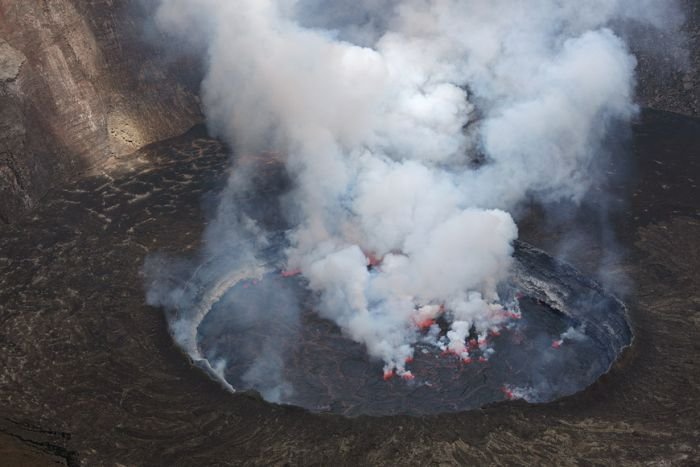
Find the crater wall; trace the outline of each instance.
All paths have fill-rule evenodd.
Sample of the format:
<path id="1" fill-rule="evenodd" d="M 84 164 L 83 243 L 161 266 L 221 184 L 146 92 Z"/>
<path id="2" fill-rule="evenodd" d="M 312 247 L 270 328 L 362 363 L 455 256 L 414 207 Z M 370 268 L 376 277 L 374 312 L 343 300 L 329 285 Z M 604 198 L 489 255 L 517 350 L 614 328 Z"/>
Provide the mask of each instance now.
<path id="1" fill-rule="evenodd" d="M 201 120 L 195 74 L 198 67 L 194 60 L 169 55 L 149 44 L 147 22 L 155 3 L 136 0 L 46 0 L 28 1 L 0 0 L 0 222 L 12 222 L 33 207 L 51 187 L 59 185 L 112 156 L 130 153 L 147 144 L 181 134 Z"/>
<path id="2" fill-rule="evenodd" d="M 42 0 L 30 1 L 0 0 L 0 224 L 14 221 L 35 206 L 48 190 L 78 176 L 88 168 L 115 156 L 130 153 L 147 144 L 181 134 L 202 120 L 197 93 L 201 74 L 198 58 L 179 55 L 151 44 L 165 43 L 148 23 L 158 2 L 138 0 Z M 699 65 L 700 5 L 697 0 L 681 0 L 686 17 L 682 31 L 674 34 L 636 30 L 634 24 L 620 26 L 621 32 L 628 36 L 638 60 L 638 99 L 641 106 L 695 116 L 700 115 Z"/>

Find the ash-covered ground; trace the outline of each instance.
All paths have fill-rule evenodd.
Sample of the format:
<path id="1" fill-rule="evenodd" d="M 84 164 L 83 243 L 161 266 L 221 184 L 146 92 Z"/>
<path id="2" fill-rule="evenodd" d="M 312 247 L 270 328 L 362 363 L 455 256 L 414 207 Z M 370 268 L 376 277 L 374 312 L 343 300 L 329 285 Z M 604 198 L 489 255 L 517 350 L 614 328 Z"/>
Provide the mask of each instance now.
<path id="1" fill-rule="evenodd" d="M 253 394 L 231 394 L 190 363 L 171 341 L 163 311 L 144 305 L 142 267 L 146 255 L 156 251 L 196 254 L 209 204 L 222 185 L 228 150 L 199 131 L 151 146 L 50 195 L 32 217 L 4 229 L 0 237 L 0 342 L 4 351 L 0 354 L 0 456 L 11 465 L 31 464 L 107 465 L 347 464 L 359 465 L 498 464 L 651 464 L 694 465 L 699 458 L 700 426 L 700 319 L 698 271 L 700 267 L 700 198 L 698 194 L 700 121 L 662 112 L 645 111 L 632 130 L 632 155 L 612 159 L 609 171 L 613 176 L 604 217 L 599 205 L 556 216 L 535 206 L 520 219 L 521 239 L 563 258 L 623 296 L 629 307 L 635 340 L 612 370 L 585 391 L 555 402 L 534 405 L 521 401 L 503 401 L 476 411 L 417 417 L 341 417 L 266 403 Z"/>

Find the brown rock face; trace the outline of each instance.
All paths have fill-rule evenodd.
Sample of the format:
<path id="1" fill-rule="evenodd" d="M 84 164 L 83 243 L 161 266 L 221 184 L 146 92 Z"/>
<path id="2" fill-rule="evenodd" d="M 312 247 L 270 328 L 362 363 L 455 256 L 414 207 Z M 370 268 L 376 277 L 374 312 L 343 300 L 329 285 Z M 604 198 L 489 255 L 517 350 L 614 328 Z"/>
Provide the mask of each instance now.
<path id="1" fill-rule="evenodd" d="M 195 63 L 166 61 L 164 55 L 143 40 L 144 22 L 151 12 L 138 0 L 61 0 L 20 2 L 12 0 L 0 0 L 0 221 L 11 222 L 34 205 L 51 187 L 60 184 L 110 156 L 130 153 L 146 144 L 182 133 L 201 120 L 196 90 L 186 84 L 188 70 L 198 69 Z"/>

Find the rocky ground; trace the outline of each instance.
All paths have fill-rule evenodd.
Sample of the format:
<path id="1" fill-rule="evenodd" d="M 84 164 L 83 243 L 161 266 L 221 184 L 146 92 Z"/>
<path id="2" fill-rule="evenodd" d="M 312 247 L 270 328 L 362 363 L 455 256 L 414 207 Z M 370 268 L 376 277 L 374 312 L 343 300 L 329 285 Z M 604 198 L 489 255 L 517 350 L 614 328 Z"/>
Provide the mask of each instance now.
<path id="1" fill-rule="evenodd" d="M 230 395 L 189 363 L 171 342 L 161 310 L 145 306 L 141 270 L 145 256 L 153 251 L 195 252 L 206 216 L 202 201 L 213 197 L 225 174 L 226 152 L 221 144 L 196 131 L 121 158 L 56 192 L 30 217 L 6 229 L 0 240 L 0 450 L 13 465 L 419 465 L 485 464 L 696 465 L 700 457 L 700 339 L 699 279 L 700 261 L 700 199 L 697 188 L 700 172 L 696 156 L 700 148 L 700 121 L 648 110 L 634 127 L 629 181 L 617 184 L 631 201 L 612 211 L 612 225 L 619 241 L 619 254 L 605 260 L 608 283 L 627 285 L 635 342 L 609 374 L 580 394 L 544 406 L 508 401 L 476 411 L 427 417 L 346 418 L 268 404 L 249 394 Z M 610 235 L 601 235 L 601 223 L 587 219 L 585 209 L 578 215 L 588 221 L 569 260 L 595 276 L 610 245 Z M 576 216 L 545 223 L 534 210 L 521 220 L 522 238 L 552 251 L 563 247 L 561 242 L 578 222 Z M 623 170 L 613 159 L 610 171 Z"/>
<path id="2" fill-rule="evenodd" d="M 679 0 L 684 16 L 681 20 L 680 34 L 667 32 L 650 33 L 649 28 L 630 25 L 620 27 L 638 61 L 638 98 L 640 103 L 645 106 L 692 116 L 700 116 L 700 2 L 696 0 Z"/>
<path id="3" fill-rule="evenodd" d="M 683 0 L 688 14 L 683 37 L 648 36 L 629 29 L 639 60 L 639 100 L 643 105 L 679 114 L 645 111 L 633 128 L 630 157 L 612 159 L 610 197 L 596 198 L 574 215 L 546 213 L 535 206 L 520 218 L 521 238 L 572 262 L 624 296 L 631 309 L 635 340 L 613 371 L 581 394 L 543 406 L 511 401 L 473 412 L 429 417 L 345 418 L 266 404 L 253 395 L 230 395 L 188 363 L 169 338 L 162 312 L 145 305 L 141 269 L 145 256 L 153 251 L 196 252 L 209 207 L 226 173 L 226 148 L 200 130 L 138 150 L 142 146 L 182 133 L 200 120 L 196 91 L 199 74 L 197 61 L 169 55 L 145 39 L 144 19 L 154 3 L 137 0 L 60 0 L 23 2 L 0 0 L 0 465 L 358 465 L 545 464 L 568 465 L 698 465 L 700 457 L 700 278 L 700 197 L 698 192 L 700 133 L 698 84 L 700 9 L 697 0 Z"/>

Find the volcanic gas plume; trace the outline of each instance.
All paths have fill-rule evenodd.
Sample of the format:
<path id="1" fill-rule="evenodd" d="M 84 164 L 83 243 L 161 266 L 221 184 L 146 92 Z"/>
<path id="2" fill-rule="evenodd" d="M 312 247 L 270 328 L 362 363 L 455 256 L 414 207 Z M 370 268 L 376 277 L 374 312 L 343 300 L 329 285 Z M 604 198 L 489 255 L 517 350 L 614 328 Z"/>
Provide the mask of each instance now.
<path id="1" fill-rule="evenodd" d="M 171 323 L 176 340 L 198 361 L 197 329 L 216 298 L 243 279 L 258 280 L 270 268 L 268 250 L 276 245 L 284 250 L 274 267 L 288 275 L 298 271 L 318 300 L 315 309 L 384 364 L 384 373 L 412 378 L 409 365 L 418 341 L 470 359 L 469 338 L 497 332 L 518 312 L 499 295 L 499 285 L 508 278 L 517 228 L 511 214 L 525 199 L 580 201 L 590 187 L 597 157 L 610 124 L 628 121 L 637 112 L 633 102 L 635 59 L 612 27 L 631 21 L 661 27 L 672 9 L 667 0 L 514 1 L 510 0 L 364 0 L 355 2 L 304 0 L 162 0 L 158 15 L 159 27 L 207 55 L 207 74 L 202 86 L 203 104 L 210 129 L 233 147 L 232 172 L 195 264 L 182 267 L 197 277 L 197 288 L 153 278 L 148 301 L 177 311 Z M 268 201 L 284 216 L 282 229 L 271 228 L 250 213 L 265 211 L 265 205 L 243 208 L 255 181 L 255 168 L 245 163 L 246 155 L 281 158 L 290 187 Z M 279 401 L 292 388 L 273 376 L 294 337 L 275 332 L 263 340 L 249 362 L 248 385 Z M 280 286 L 267 292 L 284 296 L 240 321 L 257 326 L 297 320 L 300 304 L 292 293 Z M 437 318 L 446 323 L 447 331 L 438 333 Z M 173 274 L 173 265 L 160 275 Z"/>

